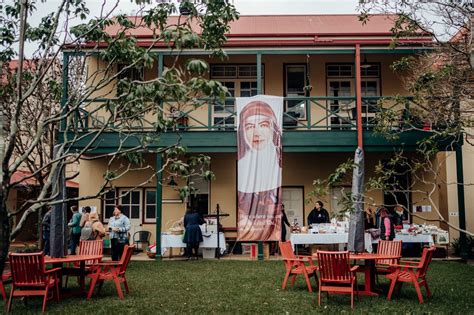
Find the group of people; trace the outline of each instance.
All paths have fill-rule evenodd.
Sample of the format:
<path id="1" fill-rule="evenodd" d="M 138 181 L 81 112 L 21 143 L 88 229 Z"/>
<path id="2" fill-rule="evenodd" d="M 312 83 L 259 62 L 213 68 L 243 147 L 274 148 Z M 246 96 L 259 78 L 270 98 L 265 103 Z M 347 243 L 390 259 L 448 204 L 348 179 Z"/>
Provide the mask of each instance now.
<path id="1" fill-rule="evenodd" d="M 125 246 L 129 241 L 129 231 L 131 227 L 129 219 L 122 212 L 122 206 L 116 205 L 113 212 L 113 216 L 109 219 L 107 232 L 101 221 L 97 212 L 92 212 L 89 206 L 84 207 L 81 214 L 77 206 L 72 206 L 71 210 L 73 214 L 71 219 L 68 224 L 70 231 L 69 253 L 76 256 L 76 250 L 79 244 L 80 240 L 100 240 L 108 234 L 111 241 L 111 246 L 112 260 L 116 261 L 120 260 Z M 50 207 L 42 219 L 42 228 L 44 244 L 44 249 L 45 255 L 50 255 L 50 243 L 51 209 Z"/>
<path id="2" fill-rule="evenodd" d="M 393 240 L 395 237 L 395 227 L 403 226 L 403 224 L 409 224 L 409 213 L 402 205 L 397 204 L 391 213 L 386 207 L 381 207 L 374 211 L 370 207 L 365 210 L 365 225 L 366 229 L 373 228 L 380 228 L 380 238 L 383 240 Z"/>

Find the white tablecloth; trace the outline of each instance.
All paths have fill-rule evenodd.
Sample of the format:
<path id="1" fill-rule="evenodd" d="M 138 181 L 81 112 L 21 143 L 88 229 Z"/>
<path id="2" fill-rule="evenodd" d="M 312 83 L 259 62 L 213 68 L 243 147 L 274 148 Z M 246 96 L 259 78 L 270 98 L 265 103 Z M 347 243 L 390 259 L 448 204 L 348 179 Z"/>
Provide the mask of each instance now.
<path id="1" fill-rule="evenodd" d="M 311 234 L 295 233 L 290 235 L 290 241 L 294 247 L 298 244 L 346 244 L 348 241 L 348 233 L 327 233 Z M 370 233 L 365 233 L 364 237 L 365 247 L 366 251 L 370 253 L 373 251 L 372 246 L 372 241 Z"/>
<path id="2" fill-rule="evenodd" d="M 406 234 L 396 234 L 394 241 L 395 240 L 400 240 L 404 243 L 427 243 L 431 246 L 432 245 L 434 245 L 434 240 L 432 235 L 430 234 L 418 234 L 414 235 Z M 373 243 L 378 243 L 379 239 L 375 239 L 377 240 L 373 240 Z"/>
<path id="3" fill-rule="evenodd" d="M 182 240 L 184 235 L 178 235 L 162 234 L 161 241 L 162 255 L 166 252 L 166 248 L 183 248 L 187 246 Z M 200 243 L 200 248 L 217 248 L 217 234 L 213 233 L 203 233 L 203 242 Z M 225 253 L 226 247 L 226 243 L 224 233 L 220 231 L 219 247 L 220 245 L 221 254 Z"/>

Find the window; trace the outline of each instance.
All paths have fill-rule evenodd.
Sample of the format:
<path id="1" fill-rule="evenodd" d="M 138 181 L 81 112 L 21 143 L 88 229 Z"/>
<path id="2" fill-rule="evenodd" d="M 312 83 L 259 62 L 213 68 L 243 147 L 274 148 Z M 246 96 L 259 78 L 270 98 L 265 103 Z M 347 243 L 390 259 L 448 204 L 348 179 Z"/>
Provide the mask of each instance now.
<path id="1" fill-rule="evenodd" d="M 329 101 L 329 108 L 332 112 L 329 116 L 330 124 L 332 129 L 340 129 L 349 127 L 353 119 L 355 119 L 354 114 L 355 105 L 355 101 L 351 99 L 333 99 Z M 352 93 L 352 80 L 341 80 L 331 79 L 328 83 L 328 96 L 333 97 L 351 97 Z"/>
<path id="2" fill-rule="evenodd" d="M 298 99 L 298 97 L 306 97 L 305 88 L 307 85 L 307 72 L 306 65 L 285 65 L 285 96 L 290 97 L 296 97 L 296 99 L 290 100 L 285 101 L 285 112 L 293 117 L 291 118 L 296 118 L 300 120 L 306 120 L 306 103 L 304 99 Z"/>
<path id="3" fill-rule="evenodd" d="M 328 101 L 328 105 L 330 110 L 335 113 L 330 115 L 329 122 L 332 129 L 338 129 L 351 128 L 355 120 L 357 115 L 355 99 L 355 92 L 354 88 L 355 84 L 355 69 L 353 64 L 326 64 L 326 70 L 327 78 L 328 96 L 337 97 L 354 97 L 354 99 L 347 100 L 337 99 Z M 368 99 L 363 97 L 375 97 L 379 96 L 380 84 L 380 64 L 368 63 L 363 63 L 361 66 L 361 89 L 363 100 L 362 106 L 363 124 L 371 123 L 377 110 L 377 98 Z"/>
<path id="4" fill-rule="evenodd" d="M 116 198 L 116 194 L 115 190 L 112 190 L 108 192 L 103 196 L 103 203 L 104 207 L 103 216 L 103 220 L 104 222 L 108 222 L 109 218 L 113 216 L 113 212 L 116 204 L 117 204 Z"/>
<path id="5" fill-rule="evenodd" d="M 136 190 L 120 189 L 119 192 L 120 199 L 120 203 L 122 206 L 122 213 L 127 216 L 130 220 L 137 219 L 141 219 L 141 190 Z"/>
<path id="6" fill-rule="evenodd" d="M 123 69 L 128 66 L 120 63 L 117 67 L 117 72 L 120 73 L 118 76 L 117 94 L 119 95 L 123 93 L 124 92 L 123 88 L 124 88 L 122 84 L 120 82 L 121 80 L 128 79 L 128 81 L 143 81 L 144 79 L 144 70 L 142 67 L 138 68 L 131 68 Z"/>
<path id="7" fill-rule="evenodd" d="M 347 64 L 330 64 L 332 65 L 327 65 L 327 77 L 354 77 L 353 65 Z"/>
<path id="8" fill-rule="evenodd" d="M 249 97 L 257 95 L 257 66 L 253 64 L 248 65 L 211 65 L 211 79 L 219 80 L 229 91 L 228 99 L 223 103 L 219 102 L 212 104 L 213 110 L 213 124 L 216 129 L 229 129 L 233 130 L 235 126 L 235 97 Z M 264 73 L 264 67 L 262 64 L 262 78 Z"/>
<path id="9" fill-rule="evenodd" d="M 192 209 L 196 209 L 200 215 L 208 214 L 209 208 L 209 182 L 200 176 L 191 176 L 189 179 L 190 182 L 194 182 L 194 186 L 197 190 L 195 194 L 191 194 L 188 200 L 188 204 Z"/>
<path id="10" fill-rule="evenodd" d="M 147 223 L 152 223 L 156 222 L 156 190 L 154 189 L 146 189 L 145 192 L 145 211 L 144 215 L 146 224 Z"/>

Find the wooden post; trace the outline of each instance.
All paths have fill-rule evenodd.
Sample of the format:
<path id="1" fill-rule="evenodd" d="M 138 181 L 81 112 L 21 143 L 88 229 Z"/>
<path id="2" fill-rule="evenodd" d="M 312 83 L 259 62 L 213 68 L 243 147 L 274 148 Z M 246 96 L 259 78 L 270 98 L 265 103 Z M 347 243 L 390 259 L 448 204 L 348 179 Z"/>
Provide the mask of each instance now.
<path id="1" fill-rule="evenodd" d="M 155 200 L 156 204 L 156 245 L 155 250 L 156 248 L 156 254 L 155 259 L 157 260 L 161 259 L 161 237 L 162 215 L 162 174 L 161 169 L 163 165 L 163 159 L 161 153 L 157 153 L 156 160 L 156 196 Z"/>
<path id="2" fill-rule="evenodd" d="M 361 77 L 361 67 L 360 44 L 356 44 L 355 68 L 356 72 L 356 99 L 357 121 L 357 143 L 358 147 L 363 148 L 362 117 L 362 112 Z"/>

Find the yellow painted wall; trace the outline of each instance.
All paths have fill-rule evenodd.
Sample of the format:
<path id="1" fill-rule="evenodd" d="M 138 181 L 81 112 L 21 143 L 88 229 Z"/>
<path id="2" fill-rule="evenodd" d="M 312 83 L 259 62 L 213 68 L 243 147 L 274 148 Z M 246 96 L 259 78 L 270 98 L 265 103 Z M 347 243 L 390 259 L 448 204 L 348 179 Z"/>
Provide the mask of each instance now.
<path id="1" fill-rule="evenodd" d="M 306 64 L 313 89 L 310 96 L 327 96 L 326 67 L 326 63 L 354 63 L 354 55 L 313 55 L 308 58 L 304 55 L 262 55 L 262 61 L 264 68 L 264 93 L 268 95 L 284 96 L 284 64 Z M 400 80 L 389 67 L 392 63 L 402 57 L 401 55 L 371 55 L 365 57 L 369 63 L 380 63 L 381 67 L 381 96 L 407 95 Z M 178 109 L 183 112 L 189 113 L 189 125 L 200 126 L 208 124 L 208 106 L 204 105 L 196 109 L 190 104 L 181 104 Z M 115 73 L 115 68 L 107 72 L 105 63 L 90 56 L 88 63 L 88 73 L 93 76 L 87 83 L 98 82 L 104 79 L 104 75 Z M 212 64 L 254 64 L 257 56 L 253 55 L 236 56 L 232 55 L 226 60 L 214 58 L 199 57 Z M 320 100 L 318 105 L 312 104 L 311 109 L 312 124 L 327 116 L 324 107 L 328 106 L 325 100 Z M 115 97 L 115 82 L 111 82 L 91 95 L 97 97 Z M 151 80 L 157 76 L 157 61 L 152 68 L 145 70 L 145 80 Z M 100 110 L 93 115 L 102 119 L 109 115 L 105 110 Z M 177 65 L 183 68 L 187 60 L 194 57 L 182 56 Z M 165 67 L 174 63 L 174 58 L 165 56 L 164 61 Z M 165 115 L 169 114 L 170 106 L 177 106 L 172 101 L 164 106 Z M 86 110 L 91 110 L 98 105 L 93 103 L 86 106 Z M 150 122 L 154 121 L 154 117 L 150 114 L 145 118 Z M 325 125 L 327 121 L 323 120 L 318 125 Z M 353 84 L 353 95 L 355 95 L 355 88 Z M 145 123 L 145 127 L 150 127 L 149 123 Z M 93 121 L 88 124 L 93 127 Z M 388 107 L 391 103 L 386 103 Z"/>
<path id="2" fill-rule="evenodd" d="M 284 153 L 283 160 L 283 177 L 282 186 L 304 186 L 305 199 L 312 188 L 312 181 L 318 178 L 324 179 L 341 163 L 352 157 L 353 153 Z M 223 227 L 236 228 L 236 208 L 237 204 L 236 179 L 237 162 L 235 153 L 211 154 L 211 170 L 216 174 L 216 180 L 211 183 L 209 205 L 212 212 L 218 203 L 222 211 L 231 215 L 222 220 Z M 80 196 L 96 193 L 103 181 L 103 175 L 106 169 L 106 164 L 104 160 L 95 161 L 80 161 Z M 162 230 L 170 228 L 171 223 L 181 218 L 185 212 L 185 203 L 163 203 L 163 209 Z M 133 171 L 113 182 L 114 187 L 122 188 L 135 186 L 146 181 L 152 174 L 151 170 Z M 381 159 L 389 159 L 389 153 L 367 153 L 366 158 L 366 178 L 373 176 L 374 165 Z M 370 206 L 375 207 L 383 202 L 383 195 L 381 191 L 372 191 L 366 199 L 366 207 Z M 178 193 L 174 187 L 164 186 L 163 191 L 163 200 L 175 200 L 179 199 Z M 80 206 L 91 205 L 101 209 L 100 200 L 94 199 L 80 202 Z M 325 204 L 327 209 L 331 214 L 331 195 L 321 199 Z M 143 224 L 142 228 L 151 231 L 154 239 L 155 233 L 155 224 Z M 305 218 L 314 206 L 313 202 L 304 205 Z M 147 164 L 154 165 L 155 159 L 151 154 L 146 157 Z M 348 178 L 341 184 L 351 186 L 351 178 Z M 153 180 L 144 187 L 155 187 L 155 181 Z M 412 200 L 417 203 L 420 199 L 415 193 Z M 434 200 L 438 206 L 438 195 L 436 191 Z M 228 236 L 235 236 L 235 233 L 228 233 Z M 435 213 L 428 214 L 431 218 Z M 420 222 L 416 218 L 414 222 Z M 168 180 L 164 180 L 165 185 Z"/>

